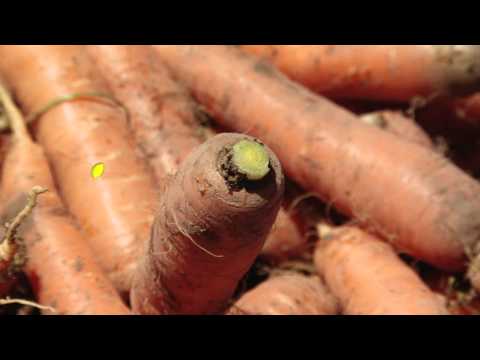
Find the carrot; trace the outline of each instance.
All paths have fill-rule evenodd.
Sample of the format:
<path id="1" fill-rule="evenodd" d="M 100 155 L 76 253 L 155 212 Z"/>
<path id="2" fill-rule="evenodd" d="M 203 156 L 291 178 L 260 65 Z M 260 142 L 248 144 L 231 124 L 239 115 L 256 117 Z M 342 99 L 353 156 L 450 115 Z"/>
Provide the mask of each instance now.
<path id="1" fill-rule="evenodd" d="M 60 314 L 128 314 L 129 310 L 123 303 L 109 280 L 96 262 L 94 254 L 68 214 L 55 190 L 55 185 L 50 173 L 48 162 L 41 147 L 31 140 L 20 113 L 4 89 L 0 86 L 0 100 L 7 110 L 13 132 L 13 138 L 4 163 L 0 191 L 3 216 L 8 219 L 25 203 L 25 194 L 32 188 L 38 193 L 45 190 L 35 190 L 45 188 L 49 190 L 33 210 L 32 214 L 19 229 L 19 235 L 24 241 L 28 255 L 25 270 L 34 289 L 35 294 L 41 304 L 52 307 Z"/>
<path id="2" fill-rule="evenodd" d="M 379 111 L 377 112 L 369 113 L 361 115 L 360 118 L 365 123 L 375 126 L 390 132 L 405 140 L 410 141 L 429 148 L 434 149 L 434 145 L 428 134 L 411 119 L 404 116 L 399 112 L 393 111 Z"/>
<path id="3" fill-rule="evenodd" d="M 205 115 L 201 111 L 186 89 L 173 79 L 163 64 L 159 62 L 150 46 L 122 45 L 96 45 L 87 47 L 87 49 L 111 88 L 116 98 L 122 102 L 130 111 L 130 125 L 134 132 L 137 143 L 150 163 L 158 182 L 163 181 L 165 176 L 174 174 L 185 157 L 196 147 L 206 140 L 204 122 Z"/>
<path id="4" fill-rule="evenodd" d="M 245 45 L 241 49 L 270 62 L 292 79 L 301 83 L 315 91 L 334 98 L 353 98 L 375 100 L 408 101 L 415 97 L 427 97 L 443 94 L 464 94 L 480 89 L 480 47 L 469 45 L 418 45 L 412 46 L 396 45 Z"/>
<path id="5" fill-rule="evenodd" d="M 314 257 L 316 267 L 331 291 L 339 299 L 342 309 L 342 313 L 348 315 L 435 315 L 448 314 L 445 304 L 440 296 L 430 291 L 413 270 L 399 259 L 389 244 L 382 242 L 370 235 L 355 227 L 345 226 L 334 229 L 323 228 L 323 239 L 319 241 Z"/>
<path id="6" fill-rule="evenodd" d="M 130 289 L 131 276 L 136 266 L 136 260 L 148 238 L 155 202 L 156 190 L 153 176 L 141 159 L 135 153 L 135 144 L 130 135 L 122 108 L 103 102 L 97 94 L 108 94 L 108 88 L 91 62 L 82 46 L 6 46 L 0 46 L 0 69 L 29 117 L 37 117 L 33 131 L 51 163 L 59 188 L 69 210 L 77 219 L 82 230 L 103 268 L 123 295 Z M 104 163 L 105 176 L 93 180 L 89 172 L 95 163 Z"/>
<path id="7" fill-rule="evenodd" d="M 337 301 L 329 292 L 319 278 L 315 276 L 309 277 L 297 274 L 288 274 L 270 278 L 260 284 L 240 297 L 227 313 L 231 315 L 331 315 L 338 314 L 338 305 Z"/>
<path id="8" fill-rule="evenodd" d="M 480 251 L 480 220 L 477 215 L 480 211 L 480 185 L 442 156 L 425 147 L 400 139 L 395 135 L 360 122 L 356 116 L 321 97 L 290 81 L 268 65 L 232 47 L 218 46 L 165 46 L 155 46 L 158 55 L 187 86 L 220 124 L 235 131 L 249 133 L 261 139 L 278 155 L 287 176 L 345 214 L 354 217 L 358 222 L 392 243 L 398 249 L 446 270 L 457 271 L 463 270 L 469 257 L 474 262 Z M 480 278 L 477 286 L 480 290 Z"/>
<path id="9" fill-rule="evenodd" d="M 169 184 L 162 198 L 153 228 L 148 249 L 142 258 L 135 276 L 131 296 L 132 310 L 144 314 L 199 314 L 218 313 L 223 311 L 242 277 L 247 271 L 260 251 L 281 204 L 284 187 L 284 182 L 280 164 L 273 153 L 254 139 L 245 135 L 226 133 L 216 136 L 204 143 L 190 154 Z"/>

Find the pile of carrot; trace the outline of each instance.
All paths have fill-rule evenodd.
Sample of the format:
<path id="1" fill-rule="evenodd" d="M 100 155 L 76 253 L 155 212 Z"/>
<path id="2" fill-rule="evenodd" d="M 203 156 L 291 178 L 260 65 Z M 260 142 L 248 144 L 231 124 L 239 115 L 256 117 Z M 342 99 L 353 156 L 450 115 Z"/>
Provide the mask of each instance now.
<path id="1" fill-rule="evenodd" d="M 480 141 L 480 47 L 468 45 L 0 45 L 0 314 L 217 315 L 448 315 L 480 313 Z"/>

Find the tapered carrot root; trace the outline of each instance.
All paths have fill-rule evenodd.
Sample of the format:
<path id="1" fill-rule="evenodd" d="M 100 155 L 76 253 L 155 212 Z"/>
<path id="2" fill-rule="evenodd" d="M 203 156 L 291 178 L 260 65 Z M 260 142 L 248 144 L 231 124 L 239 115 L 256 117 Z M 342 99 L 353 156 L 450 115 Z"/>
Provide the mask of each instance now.
<path id="1" fill-rule="evenodd" d="M 413 270 L 400 260 L 391 247 L 359 229 L 352 227 L 343 227 L 334 229 L 320 241 L 315 253 L 315 264 L 330 290 L 339 299 L 343 314 L 352 315 L 435 315 L 448 314 L 445 303 L 439 295 L 430 291 Z"/>
<path id="2" fill-rule="evenodd" d="M 318 277 L 308 277 L 301 275 L 295 275 L 289 274 L 275 277 L 268 279 L 253 289 L 244 294 L 229 310 L 227 314 L 236 315 L 332 315 L 338 314 L 339 309 L 337 300 L 332 296 Z"/>
<path id="3" fill-rule="evenodd" d="M 390 132 L 405 140 L 433 149 L 434 145 L 428 134 L 412 120 L 404 116 L 400 112 L 388 111 L 381 111 L 361 115 L 360 119 L 364 122 Z"/>
<path id="4" fill-rule="evenodd" d="M 243 50 L 269 61 L 292 79 L 301 83 L 315 91 L 332 97 L 383 100 L 408 101 L 417 95 L 426 97 L 439 94 L 466 93 L 480 89 L 480 47 L 468 45 L 418 45 L 414 46 L 394 45 L 243 45 Z"/>
<path id="5" fill-rule="evenodd" d="M 472 178 L 450 163 L 447 159 L 425 147 L 400 139 L 393 134 L 362 123 L 351 113 L 291 82 L 268 65 L 234 48 L 215 46 L 166 46 L 154 46 L 159 56 L 192 91 L 197 98 L 223 126 L 258 137 L 273 149 L 280 159 L 287 175 L 307 190 L 314 192 L 325 201 L 387 239 L 399 249 L 445 270 L 462 270 L 466 264 L 465 252 L 472 258 L 479 253 L 480 225 L 480 185 Z"/>
<path id="6" fill-rule="evenodd" d="M 38 118 L 33 129 L 37 140 L 42 145 L 51 164 L 62 194 L 70 211 L 78 220 L 79 224 L 102 266 L 114 282 L 116 287 L 124 293 L 128 291 L 137 258 L 147 240 L 153 217 L 156 192 L 153 176 L 139 157 L 135 155 L 135 145 L 121 109 L 89 97 L 60 103 Z M 109 93 L 107 87 L 91 62 L 82 46 L 5 46 L 0 46 L 0 70 L 10 85 L 26 113 L 32 114 L 54 101 L 71 94 Z M 90 176 L 91 166 L 98 162 L 104 162 L 106 175 L 95 180 Z"/>
<path id="7" fill-rule="evenodd" d="M 88 51 L 100 69 L 117 99 L 121 101 L 130 111 L 130 125 L 133 130 L 138 145 L 143 151 L 153 169 L 158 181 L 163 181 L 166 175 L 173 175 L 177 170 L 179 165 L 192 150 L 206 140 L 204 126 L 202 128 L 203 114 L 186 89 L 172 79 L 168 71 L 155 55 L 152 48 L 148 46 L 124 45 L 96 45 L 88 47 Z"/>
<path id="8" fill-rule="evenodd" d="M 222 312 L 242 277 L 247 271 L 260 251 L 280 206 L 284 189 L 283 175 L 278 160 L 270 150 L 255 142 L 253 138 L 238 134 L 225 133 L 214 137 L 200 146 L 184 161 L 162 197 L 160 207 L 153 226 L 148 250 L 139 264 L 131 294 L 131 303 L 134 311 L 145 314 L 201 314 Z"/>
<path id="9" fill-rule="evenodd" d="M 6 93 L 0 87 L 0 99 L 8 107 L 14 134 L 12 142 L 3 165 L 0 192 L 3 217 L 8 221 L 25 206 L 25 194 L 33 188 L 43 187 L 49 189 L 38 202 L 31 216 L 19 227 L 19 236 L 24 239 L 28 255 L 25 271 L 29 278 L 37 298 L 41 304 L 53 307 L 58 314 L 128 314 L 129 310 L 123 303 L 109 280 L 96 262 L 94 254 L 69 216 L 56 192 L 47 161 L 41 147 L 31 141 L 20 114 Z"/>

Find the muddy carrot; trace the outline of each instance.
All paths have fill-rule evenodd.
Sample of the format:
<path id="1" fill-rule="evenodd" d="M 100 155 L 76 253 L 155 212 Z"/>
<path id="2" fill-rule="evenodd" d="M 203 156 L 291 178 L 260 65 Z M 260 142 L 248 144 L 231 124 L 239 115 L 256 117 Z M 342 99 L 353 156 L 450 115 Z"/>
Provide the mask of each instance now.
<path id="1" fill-rule="evenodd" d="M 278 160 L 268 148 L 251 137 L 239 134 L 225 133 L 212 138 L 193 151 L 182 164 L 163 195 L 152 231 L 148 249 L 139 264 L 131 294 L 132 310 L 144 314 L 205 314 L 220 313 L 224 311 L 239 282 L 252 264 L 261 249 L 281 204 L 284 187 L 283 174 Z"/>

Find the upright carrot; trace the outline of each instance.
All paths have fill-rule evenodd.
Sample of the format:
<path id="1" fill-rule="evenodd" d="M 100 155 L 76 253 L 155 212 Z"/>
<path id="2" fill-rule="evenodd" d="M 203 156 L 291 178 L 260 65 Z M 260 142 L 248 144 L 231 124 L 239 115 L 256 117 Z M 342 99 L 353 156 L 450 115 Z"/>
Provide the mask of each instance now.
<path id="1" fill-rule="evenodd" d="M 408 101 L 417 96 L 427 97 L 440 94 L 465 93 L 480 89 L 480 47 L 469 45 L 416 45 L 412 46 L 398 45 L 243 45 L 242 49 L 270 62 L 292 79 L 301 83 L 315 91 L 331 97 L 383 100 Z"/>
<path id="2" fill-rule="evenodd" d="M 285 275 L 281 275 L 268 279 L 257 286 L 240 297 L 233 306 L 229 309 L 228 314 L 235 315 L 333 315 L 338 314 L 339 309 L 337 300 L 331 295 L 319 278 L 315 276 L 309 277 L 297 274 L 289 274 Z"/>
<path id="3" fill-rule="evenodd" d="M 109 280 L 98 265 L 92 251 L 69 216 L 56 192 L 47 161 L 41 147 L 31 141 L 21 115 L 4 89 L 0 86 L 0 101 L 7 109 L 13 133 L 13 139 L 3 166 L 4 170 L 2 174 L 0 189 L 0 200 L 4 218 L 10 220 L 25 203 L 25 194 L 31 189 L 46 188 L 48 191 L 39 201 L 31 216 L 19 228 L 19 236 L 24 240 L 28 255 L 25 271 L 29 278 L 36 296 L 41 304 L 53 307 L 60 314 L 128 314 L 129 310 L 123 303 Z"/>
<path id="4" fill-rule="evenodd" d="M 195 314 L 218 313 L 224 311 L 240 280 L 247 271 L 260 251 L 280 206 L 284 189 L 284 182 L 280 164 L 272 152 L 254 139 L 245 135 L 226 133 L 215 136 L 196 149 L 183 163 L 164 193 L 152 231 L 149 246 L 141 261 L 136 274 L 131 294 L 131 303 L 134 311 L 145 314 Z"/>
<path id="5" fill-rule="evenodd" d="M 307 190 L 318 194 L 322 199 L 390 241 L 399 249 L 446 270 L 462 270 L 466 264 L 465 252 L 471 260 L 477 257 L 480 251 L 480 185 L 472 178 L 450 163 L 447 159 L 425 147 L 400 139 L 395 135 L 360 122 L 357 117 L 323 98 L 290 81 L 268 65 L 234 48 L 223 46 L 165 46 L 155 46 L 157 53 L 179 78 L 190 87 L 197 98 L 222 125 L 239 132 L 249 133 L 261 139 L 275 151 L 281 161 L 287 175 Z M 480 279 L 476 286 L 480 289 Z"/>
<path id="6" fill-rule="evenodd" d="M 192 150 L 206 140 L 202 125 L 204 115 L 186 89 L 173 79 L 163 64 L 158 61 L 152 48 L 148 46 L 128 45 L 97 45 L 88 46 L 88 50 L 115 95 L 130 111 L 130 125 L 133 130 L 138 145 L 143 151 L 156 175 L 157 181 L 161 181 L 167 175 L 173 175 L 177 170 L 179 165 Z"/>
<path id="7" fill-rule="evenodd" d="M 141 159 L 135 153 L 135 145 L 128 128 L 122 109 L 102 101 L 98 94 L 108 93 L 108 89 L 82 46 L 13 46 L 5 45 L 0 47 L 0 71 L 8 82 L 28 116 L 39 115 L 33 127 L 34 135 L 45 151 L 69 210 L 77 219 L 103 268 L 114 282 L 116 287 L 125 294 L 130 287 L 131 276 L 136 265 L 136 260 L 148 238 L 149 229 L 153 219 L 156 192 L 153 176 Z M 104 163 L 105 175 L 94 180 L 90 174 L 92 166 L 97 163 Z"/>
<path id="8" fill-rule="evenodd" d="M 430 291 L 413 270 L 400 260 L 389 245 L 378 240 L 357 228 L 351 227 L 341 227 L 336 229 L 331 229 L 328 235 L 321 239 L 315 252 L 315 261 L 319 274 L 324 278 L 327 285 L 334 295 L 339 299 L 342 309 L 342 313 L 348 315 L 435 315 L 448 314 L 445 303 L 439 295 Z"/>

